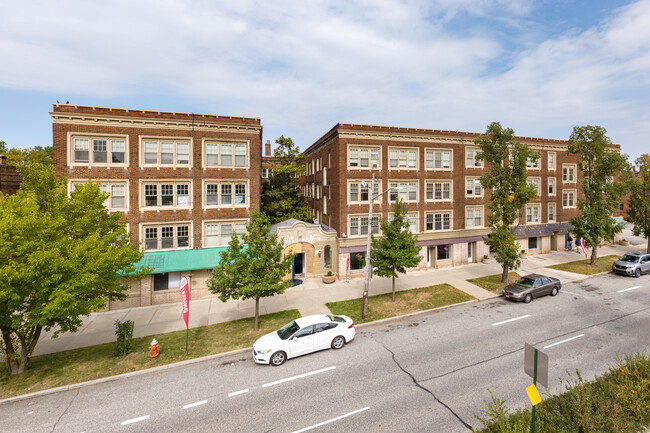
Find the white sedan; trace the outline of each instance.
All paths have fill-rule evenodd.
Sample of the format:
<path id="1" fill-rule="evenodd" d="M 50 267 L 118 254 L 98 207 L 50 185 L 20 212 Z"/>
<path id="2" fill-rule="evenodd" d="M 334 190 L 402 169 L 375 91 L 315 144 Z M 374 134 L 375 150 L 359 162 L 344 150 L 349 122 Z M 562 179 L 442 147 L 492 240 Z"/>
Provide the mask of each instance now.
<path id="1" fill-rule="evenodd" d="M 336 350 L 340 349 L 354 338 L 355 334 L 354 323 L 350 317 L 341 315 L 327 315 L 322 314 L 303 317 L 289 323 L 276 331 L 259 338 L 253 345 L 253 358 L 256 363 L 278 366 L 284 363 L 288 358 L 292 358 L 331 347 Z"/>

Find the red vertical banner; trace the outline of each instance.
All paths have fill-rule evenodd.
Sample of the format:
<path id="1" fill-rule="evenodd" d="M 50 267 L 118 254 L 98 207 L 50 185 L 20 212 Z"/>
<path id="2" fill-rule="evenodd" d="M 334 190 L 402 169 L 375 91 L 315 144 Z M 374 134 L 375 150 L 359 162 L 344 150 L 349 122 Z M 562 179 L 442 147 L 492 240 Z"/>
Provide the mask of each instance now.
<path id="1" fill-rule="evenodd" d="M 182 301 L 182 310 L 183 318 L 186 324 L 186 328 L 190 327 L 189 326 L 189 283 L 186 277 L 182 277 L 180 285 L 180 290 Z"/>

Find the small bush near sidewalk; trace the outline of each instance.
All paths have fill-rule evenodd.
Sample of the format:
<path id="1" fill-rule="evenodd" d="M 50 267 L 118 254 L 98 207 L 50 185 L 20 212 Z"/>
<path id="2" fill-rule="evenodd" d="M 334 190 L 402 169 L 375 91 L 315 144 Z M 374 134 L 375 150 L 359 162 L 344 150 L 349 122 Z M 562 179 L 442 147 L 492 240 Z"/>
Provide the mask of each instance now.
<path id="1" fill-rule="evenodd" d="M 513 283 L 518 279 L 521 278 L 521 275 L 515 272 L 510 272 L 509 275 L 507 284 L 502 283 L 501 280 L 502 274 L 492 275 L 484 277 L 477 278 L 466 280 L 482 288 L 496 293 L 500 293 L 506 285 Z"/>
<path id="2" fill-rule="evenodd" d="M 612 265 L 619 257 L 618 255 L 609 255 L 607 256 L 599 257 L 596 266 L 589 265 L 590 257 L 584 260 L 580 260 L 571 262 L 548 266 L 548 268 L 587 275 L 591 275 L 611 271 Z"/>
<path id="3" fill-rule="evenodd" d="M 373 296 L 368 297 L 368 316 L 366 321 L 361 320 L 362 306 L 362 298 L 336 302 L 330 302 L 326 304 L 332 313 L 346 315 L 352 318 L 355 323 L 363 323 L 439 307 L 476 299 L 448 284 L 440 284 L 432 286 L 400 291 L 396 295 L 396 302 L 392 302 L 392 293 Z"/>
<path id="4" fill-rule="evenodd" d="M 133 339 L 133 352 L 124 357 L 114 357 L 115 342 L 33 357 L 28 371 L 21 375 L 11 376 L 5 364 L 0 365 L 0 399 L 66 385 L 92 380 L 214 354 L 250 347 L 261 336 L 277 329 L 300 316 L 299 310 L 290 310 L 260 316 L 260 330 L 256 333 L 253 328 L 254 317 L 189 329 L 189 353 L 185 353 L 186 331 L 184 330 Z M 149 346 L 154 336 L 158 340 L 160 356 L 153 359 L 149 358 Z"/>
<path id="5" fill-rule="evenodd" d="M 536 415 L 535 430 L 539 432 L 638 432 L 650 425 L 650 356 L 644 353 L 626 356 L 624 360 L 620 361 L 605 374 L 592 382 L 584 382 L 579 372 L 563 380 L 566 392 L 556 396 L 545 394 L 541 403 L 536 406 Z M 490 391 L 491 401 L 485 401 L 487 409 L 483 411 L 483 417 L 477 417 L 485 427 L 477 432 L 490 433 L 530 433 L 532 416 L 530 410 L 521 409 L 511 414 L 504 401 L 493 396 Z"/>

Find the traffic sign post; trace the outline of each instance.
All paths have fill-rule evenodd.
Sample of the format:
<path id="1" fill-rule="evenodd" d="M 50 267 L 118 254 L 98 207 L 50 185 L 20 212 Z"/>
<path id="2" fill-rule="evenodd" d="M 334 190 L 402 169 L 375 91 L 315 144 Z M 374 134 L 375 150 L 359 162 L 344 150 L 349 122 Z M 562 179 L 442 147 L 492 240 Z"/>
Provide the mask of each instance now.
<path id="1" fill-rule="evenodd" d="M 526 390 L 533 406 L 532 411 L 531 433 L 534 433 L 535 421 L 535 413 L 536 405 L 541 402 L 541 397 L 540 397 L 536 387 L 538 379 L 543 386 L 548 387 L 548 355 L 540 351 L 529 344 L 525 342 L 524 372 L 533 378 L 533 385 L 526 388 Z"/>

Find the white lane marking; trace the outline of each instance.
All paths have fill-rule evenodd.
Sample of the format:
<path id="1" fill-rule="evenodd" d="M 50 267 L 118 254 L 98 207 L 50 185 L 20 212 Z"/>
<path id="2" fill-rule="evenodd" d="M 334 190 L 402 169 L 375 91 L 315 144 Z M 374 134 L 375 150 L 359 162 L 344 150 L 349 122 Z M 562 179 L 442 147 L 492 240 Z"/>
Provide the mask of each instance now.
<path id="1" fill-rule="evenodd" d="M 33 411 L 31 411 L 26 414 L 29 415 L 33 414 Z"/>
<path id="2" fill-rule="evenodd" d="M 586 334 L 582 334 L 575 336 L 549 345 L 543 347 L 543 349 L 546 349 L 563 343 L 579 338 L 584 336 Z"/>
<path id="3" fill-rule="evenodd" d="M 292 433 L 301 433 L 321 426 L 326 424 L 340 420 L 347 417 L 367 410 L 371 408 L 370 407 L 367 407 L 360 409 L 343 415 L 323 422 L 298 430 Z"/>
<path id="4" fill-rule="evenodd" d="M 628 291 L 637 289 L 643 287 L 641 286 L 635 286 L 630 288 L 619 290 L 616 292 L 620 293 Z"/>
<path id="5" fill-rule="evenodd" d="M 146 420 L 150 418 L 150 415 L 145 415 L 147 416 L 144 416 L 128 420 L 122 422 L 121 425 L 123 426 L 129 424 Z"/>
<path id="6" fill-rule="evenodd" d="M 528 314 L 526 315 L 510 319 L 492 324 L 492 326 L 496 326 L 507 323 L 522 319 L 527 318 L 531 316 L 532 315 Z"/>
<path id="7" fill-rule="evenodd" d="M 249 388 L 241 390 L 240 391 L 232 392 L 228 394 L 228 397 L 231 397 L 242 394 L 249 392 Z"/>
<path id="8" fill-rule="evenodd" d="M 183 405 L 183 409 L 186 409 L 194 407 L 205 404 L 209 401 L 207 400 L 203 400 L 201 401 L 185 405 L 184 407 Z"/>
<path id="9" fill-rule="evenodd" d="M 322 373 L 336 368 L 336 366 L 333 366 L 310 372 L 295 376 L 279 380 L 265 384 L 262 385 L 263 388 L 294 380 L 316 374 Z"/>

